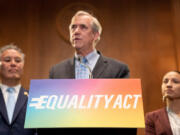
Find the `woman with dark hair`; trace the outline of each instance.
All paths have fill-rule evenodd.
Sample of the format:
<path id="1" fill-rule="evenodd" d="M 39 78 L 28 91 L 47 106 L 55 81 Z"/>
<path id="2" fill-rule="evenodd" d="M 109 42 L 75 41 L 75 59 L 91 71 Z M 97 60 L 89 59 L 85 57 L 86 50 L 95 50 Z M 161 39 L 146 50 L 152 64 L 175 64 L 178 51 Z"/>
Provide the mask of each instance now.
<path id="1" fill-rule="evenodd" d="M 146 114 L 146 119 L 145 126 L 146 124 L 145 131 L 145 135 L 180 135 L 180 72 L 178 71 L 170 71 L 164 75 L 162 82 L 162 90 L 163 100 L 166 104 L 166 107 L 162 108 L 158 110 L 153 111 Z"/>

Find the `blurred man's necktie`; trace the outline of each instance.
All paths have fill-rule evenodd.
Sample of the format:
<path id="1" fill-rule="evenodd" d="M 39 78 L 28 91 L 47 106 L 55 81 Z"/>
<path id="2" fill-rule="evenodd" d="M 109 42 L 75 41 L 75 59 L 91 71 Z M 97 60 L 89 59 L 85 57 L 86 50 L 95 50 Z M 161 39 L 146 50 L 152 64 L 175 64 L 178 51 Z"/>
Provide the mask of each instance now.
<path id="1" fill-rule="evenodd" d="M 15 88 L 10 87 L 8 88 L 7 89 L 8 94 L 7 103 L 7 109 L 9 121 L 11 124 L 12 119 L 15 106 Z"/>

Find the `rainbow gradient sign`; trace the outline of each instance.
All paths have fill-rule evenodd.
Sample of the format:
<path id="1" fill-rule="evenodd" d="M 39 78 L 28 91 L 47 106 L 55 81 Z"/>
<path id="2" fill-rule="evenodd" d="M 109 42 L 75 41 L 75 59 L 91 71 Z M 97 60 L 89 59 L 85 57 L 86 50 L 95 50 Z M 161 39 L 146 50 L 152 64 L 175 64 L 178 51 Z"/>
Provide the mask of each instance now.
<path id="1" fill-rule="evenodd" d="M 25 124 L 25 128 L 50 128 L 61 127 L 59 128 L 71 127 L 69 128 L 76 127 L 80 128 L 87 127 L 95 127 L 100 128 L 104 127 L 117 128 L 123 127 L 128 128 L 144 128 L 144 115 L 141 88 L 141 83 L 140 79 L 44 79 L 42 80 L 31 80 L 29 96 L 26 115 Z"/>

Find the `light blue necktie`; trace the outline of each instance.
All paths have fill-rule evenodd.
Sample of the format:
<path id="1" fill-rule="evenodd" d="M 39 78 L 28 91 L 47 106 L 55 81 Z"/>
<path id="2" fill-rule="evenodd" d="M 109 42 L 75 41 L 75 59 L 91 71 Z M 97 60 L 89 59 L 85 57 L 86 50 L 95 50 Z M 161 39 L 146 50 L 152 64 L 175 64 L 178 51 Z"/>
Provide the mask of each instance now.
<path id="1" fill-rule="evenodd" d="M 9 121 L 11 123 L 13 115 L 15 104 L 15 88 L 10 87 L 8 88 L 7 89 L 8 94 L 7 103 L 7 109 Z"/>
<path id="2" fill-rule="evenodd" d="M 80 63 L 79 67 L 78 65 L 77 74 L 77 79 L 88 79 L 89 77 L 89 71 L 87 67 L 85 66 L 87 63 L 88 62 L 86 58 L 84 57 L 81 62 L 83 63 Z"/>

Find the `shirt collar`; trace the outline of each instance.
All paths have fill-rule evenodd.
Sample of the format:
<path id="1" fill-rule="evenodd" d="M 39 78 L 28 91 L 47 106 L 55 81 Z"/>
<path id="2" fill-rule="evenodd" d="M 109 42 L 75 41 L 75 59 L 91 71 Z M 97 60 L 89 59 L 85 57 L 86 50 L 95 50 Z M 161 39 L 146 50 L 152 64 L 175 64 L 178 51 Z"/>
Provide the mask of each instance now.
<path id="1" fill-rule="evenodd" d="M 99 54 L 98 54 L 96 49 L 95 48 L 92 52 L 85 56 L 85 57 L 87 60 L 89 64 L 93 62 L 91 61 L 94 61 L 98 56 L 99 58 Z M 79 57 L 83 57 L 81 56 L 76 53 L 75 54 L 75 59 L 78 59 Z"/>
<path id="2" fill-rule="evenodd" d="M 8 87 L 9 88 L 10 87 L 4 84 L 0 84 L 0 89 L 1 87 L 2 91 L 6 91 Z M 18 93 L 20 89 L 21 85 L 22 84 L 18 84 L 18 85 L 12 87 L 15 88 L 15 93 Z"/>

